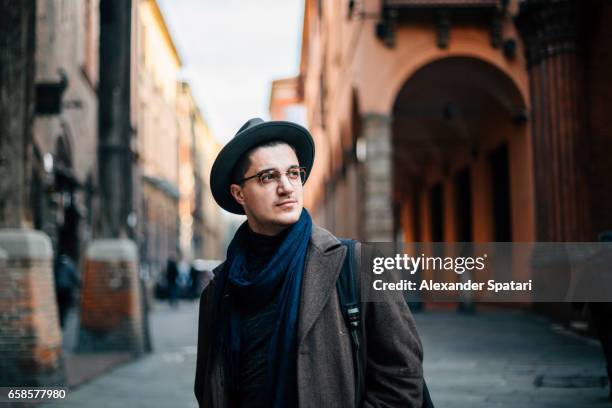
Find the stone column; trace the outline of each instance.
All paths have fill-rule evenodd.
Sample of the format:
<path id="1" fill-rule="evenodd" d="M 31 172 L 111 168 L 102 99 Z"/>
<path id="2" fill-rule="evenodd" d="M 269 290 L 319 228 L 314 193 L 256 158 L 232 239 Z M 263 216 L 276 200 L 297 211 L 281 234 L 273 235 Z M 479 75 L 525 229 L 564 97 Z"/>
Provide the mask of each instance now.
<path id="1" fill-rule="evenodd" d="M 31 217 L 29 201 L 32 159 L 32 130 L 35 102 L 34 96 L 36 17 L 36 0 L 26 0 L 15 2 L 8 0 L 0 0 L 0 182 L 0 227 L 9 228 L 31 227 Z"/>
<path id="2" fill-rule="evenodd" d="M 77 351 L 127 351 L 140 355 L 144 350 L 138 269 L 138 256 L 135 243 L 127 239 L 100 239 L 92 242 L 87 249 L 81 297 L 81 317 Z"/>
<path id="3" fill-rule="evenodd" d="M 363 229 L 365 241 L 379 241 L 392 242 L 394 238 L 393 223 L 393 206 L 392 199 L 393 195 L 392 164 L 392 150 L 391 145 L 392 141 L 391 116 L 377 113 L 367 113 L 362 116 L 363 131 L 361 137 L 365 139 L 366 149 L 366 154 L 364 166 L 364 201 L 362 222 L 366 223 Z"/>
<path id="4" fill-rule="evenodd" d="M 588 211 L 587 171 L 585 154 L 588 146 L 586 85 L 583 58 L 584 44 L 581 24 L 582 0 L 559 0 L 555 1 L 527 0 L 522 4 L 515 22 L 523 39 L 529 72 L 532 110 L 532 135 L 537 218 L 536 232 L 538 241 L 575 241 L 591 239 Z"/>
<path id="5" fill-rule="evenodd" d="M 62 353 L 62 335 L 60 327 L 54 285 L 52 266 L 52 250 L 50 240 L 45 234 L 38 231 L 25 229 L 2 229 L 0 233 L 0 295 L 0 385 L 5 386 L 60 386 L 65 384 L 65 374 Z"/>

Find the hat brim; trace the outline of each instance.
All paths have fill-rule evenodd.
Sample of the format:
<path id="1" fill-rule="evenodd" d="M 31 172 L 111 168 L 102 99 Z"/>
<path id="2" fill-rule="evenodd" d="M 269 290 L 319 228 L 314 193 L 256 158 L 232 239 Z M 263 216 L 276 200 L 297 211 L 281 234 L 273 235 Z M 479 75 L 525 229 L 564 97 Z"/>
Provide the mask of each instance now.
<path id="1" fill-rule="evenodd" d="M 210 180 L 211 191 L 216 202 L 226 211 L 236 214 L 244 214 L 244 209 L 232 196 L 230 190 L 232 170 L 241 157 L 250 150 L 269 141 L 276 140 L 283 141 L 294 147 L 300 166 L 305 167 L 307 180 L 311 171 L 314 159 L 315 149 L 314 142 L 309 132 L 303 127 L 292 122 L 280 121 L 269 121 L 249 128 L 239 133 L 223 147 L 212 166 Z"/>

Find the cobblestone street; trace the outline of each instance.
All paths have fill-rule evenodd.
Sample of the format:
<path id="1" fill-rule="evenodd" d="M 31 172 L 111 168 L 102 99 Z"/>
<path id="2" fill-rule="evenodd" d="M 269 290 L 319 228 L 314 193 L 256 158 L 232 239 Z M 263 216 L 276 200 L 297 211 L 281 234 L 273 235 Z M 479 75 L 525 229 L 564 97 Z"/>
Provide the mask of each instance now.
<path id="1" fill-rule="evenodd" d="M 604 407 L 610 405 L 605 398 L 607 391 L 601 384 L 605 370 L 600 348 L 595 341 L 582 338 L 558 328 L 545 319 L 521 311 L 483 311 L 471 316 L 452 312 L 428 312 L 415 315 L 425 350 L 425 373 L 436 407 Z M 197 303 L 180 303 L 179 309 L 170 309 L 166 304 L 156 303 L 151 318 L 151 324 L 155 353 L 120 367 L 69 392 L 67 401 L 52 407 L 197 407 L 192 390 L 195 366 L 197 315 Z"/>

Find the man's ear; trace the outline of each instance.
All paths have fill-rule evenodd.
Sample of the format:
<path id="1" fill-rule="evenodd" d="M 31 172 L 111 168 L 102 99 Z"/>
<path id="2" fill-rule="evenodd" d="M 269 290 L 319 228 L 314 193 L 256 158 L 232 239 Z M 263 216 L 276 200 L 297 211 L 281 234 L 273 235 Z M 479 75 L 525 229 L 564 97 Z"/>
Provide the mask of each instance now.
<path id="1" fill-rule="evenodd" d="M 234 198 L 240 205 L 244 205 L 244 194 L 240 185 L 236 184 L 231 184 L 230 186 L 230 190 L 231 194 Z"/>

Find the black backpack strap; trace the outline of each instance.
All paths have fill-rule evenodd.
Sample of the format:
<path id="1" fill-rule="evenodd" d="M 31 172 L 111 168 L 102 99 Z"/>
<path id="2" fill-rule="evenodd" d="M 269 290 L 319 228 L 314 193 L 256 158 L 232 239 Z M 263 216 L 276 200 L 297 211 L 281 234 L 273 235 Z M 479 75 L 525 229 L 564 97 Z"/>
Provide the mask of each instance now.
<path id="1" fill-rule="evenodd" d="M 423 379 L 423 401 L 422 408 L 434 408 L 433 402 L 430 395 L 426 382 Z"/>
<path id="2" fill-rule="evenodd" d="M 365 370 L 365 363 L 366 359 L 362 320 L 362 307 L 358 281 L 359 273 L 354 273 L 358 268 L 355 261 L 355 247 L 356 241 L 348 239 L 340 239 L 342 245 L 346 247 L 347 251 L 342 268 L 341 272 L 336 283 L 337 291 L 341 308 L 346 324 L 351 336 L 353 361 L 355 370 L 355 399 L 357 408 L 361 406 L 364 392 Z M 423 380 L 423 397 L 422 408 L 435 408 L 426 383 Z"/>
<path id="3" fill-rule="evenodd" d="M 347 251 L 342 268 L 341 272 L 336 283 L 337 291 L 342 312 L 351 337 L 353 360 L 355 371 L 355 399 L 357 406 L 361 406 L 361 402 L 364 388 L 364 370 L 365 362 L 363 350 L 362 309 L 360 294 L 358 292 L 358 285 L 357 281 L 358 275 L 355 271 L 356 267 L 354 259 L 355 245 L 356 241 L 347 239 L 340 239 L 342 245 L 346 247 Z"/>

